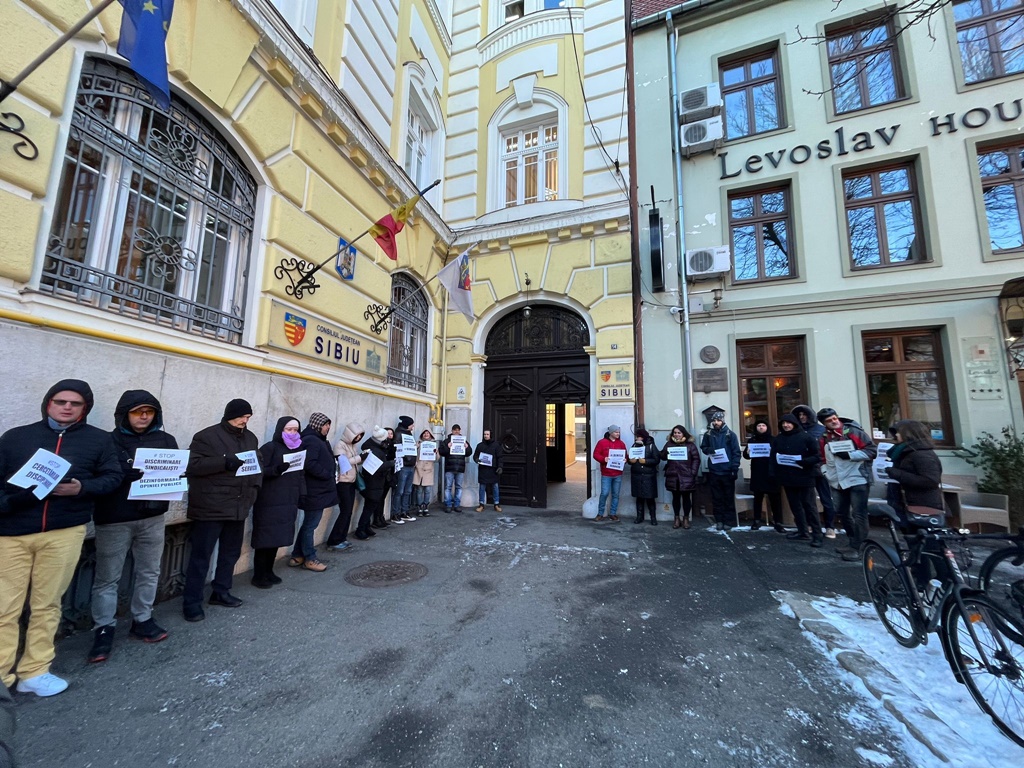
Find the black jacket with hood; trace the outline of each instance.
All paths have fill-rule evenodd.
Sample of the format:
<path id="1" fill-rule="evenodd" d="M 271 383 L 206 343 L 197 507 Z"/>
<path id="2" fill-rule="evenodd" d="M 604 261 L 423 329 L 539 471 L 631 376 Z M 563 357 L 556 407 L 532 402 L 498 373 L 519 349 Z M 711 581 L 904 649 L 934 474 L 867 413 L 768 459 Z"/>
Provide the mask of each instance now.
<path id="1" fill-rule="evenodd" d="M 816 440 L 820 441 L 825 432 L 825 426 L 818 421 L 816 413 L 812 407 L 805 404 L 801 404 L 792 409 L 791 414 L 796 417 L 798 425 L 802 430 L 811 434 Z M 801 423 L 799 417 L 803 413 L 807 419 L 807 424 Z"/>
<path id="2" fill-rule="evenodd" d="M 169 501 L 127 500 L 132 482 L 129 474 L 132 470 L 136 452 L 139 448 L 162 450 L 178 450 L 178 444 L 173 436 L 163 431 L 162 407 L 156 397 L 146 390 L 128 390 L 123 393 L 115 408 L 115 429 L 110 433 L 113 441 L 124 477 L 118 489 L 112 493 L 98 498 L 95 507 L 94 522 L 98 525 L 103 525 L 135 521 L 163 515 L 169 507 Z M 148 404 L 156 410 L 156 414 L 148 429 L 143 433 L 137 433 L 131 428 L 128 417 L 129 411 Z"/>
<path id="3" fill-rule="evenodd" d="M 636 498 L 651 499 L 657 498 L 658 492 L 658 465 L 660 461 L 660 453 L 652 437 L 648 433 L 644 436 L 637 435 L 633 447 L 644 447 L 644 463 L 641 464 L 639 460 L 630 460 L 631 484 L 631 495 Z"/>
<path id="4" fill-rule="evenodd" d="M 780 485 L 786 487 L 815 487 L 819 464 L 821 460 L 817 441 L 809 432 L 802 430 L 798 418 L 788 413 L 779 420 L 779 432 L 772 440 L 772 449 L 770 457 L 770 471 Z M 779 454 L 800 456 L 800 466 L 796 467 L 778 463 L 777 458 Z M 787 432 L 783 431 L 781 424 L 785 422 L 792 424 L 795 428 Z"/>
<path id="5" fill-rule="evenodd" d="M 403 435 L 413 436 L 411 428 L 415 421 L 410 416 L 401 416 L 398 425 L 395 430 L 395 446 L 403 444 Z M 411 455 L 403 455 L 403 468 L 414 468 L 416 463 L 417 458 L 416 451 Z"/>
<path id="6" fill-rule="evenodd" d="M 304 467 L 306 479 L 306 489 L 299 506 L 304 510 L 319 511 L 332 507 L 338 503 L 338 493 L 336 484 L 337 466 L 328 440 L 318 429 L 308 426 L 302 432 L 302 449 L 307 450 Z"/>
<path id="7" fill-rule="evenodd" d="M 780 490 L 779 485 L 771 470 L 772 461 L 770 456 L 750 458 L 749 448 L 744 448 L 742 456 L 750 460 L 750 490 L 755 493 L 774 493 Z M 754 444 L 771 444 L 774 436 L 771 426 L 767 419 L 762 416 L 755 420 L 747 440 L 747 445 Z M 758 424 L 764 424 L 768 428 L 764 434 L 758 433 L 756 428 Z"/>
<path id="8" fill-rule="evenodd" d="M 389 489 L 393 475 L 393 455 L 389 460 L 389 445 L 387 440 L 379 441 L 371 437 L 364 441 L 361 447 L 363 462 L 362 460 L 361 475 L 364 481 L 365 488 L 361 490 L 361 494 L 367 499 L 374 501 L 381 501 Z M 366 469 L 366 456 L 371 453 L 383 463 L 372 475 Z"/>
<path id="9" fill-rule="evenodd" d="M 286 472 L 284 455 L 301 449 L 289 449 L 283 440 L 283 431 L 288 422 L 299 420 L 287 415 L 278 420 L 272 439 L 258 449 L 264 469 L 263 480 L 253 507 L 253 520 L 251 546 L 255 549 L 289 546 L 293 542 L 300 496 L 306 491 L 306 479 L 303 471 Z"/>
<path id="10" fill-rule="evenodd" d="M 94 404 L 93 394 L 88 384 L 81 380 L 67 379 L 59 382 L 48 390 L 41 404 L 42 419 L 34 423 L 10 429 L 0 437 L 0 476 L 4 481 L 0 494 L 0 536 L 18 536 L 85 525 L 92 517 L 96 498 L 111 493 L 120 485 L 123 475 L 114 445 L 109 433 L 87 424 L 86 419 Z M 58 455 L 72 464 L 62 483 L 76 479 L 83 485 L 78 496 L 49 496 L 20 509 L 11 510 L 7 498 L 24 490 L 5 482 L 41 448 Z M 86 404 L 81 420 L 65 428 L 54 428 L 47 416 L 47 407 L 51 398 L 60 391 L 72 391 L 82 396 Z"/>
<path id="11" fill-rule="evenodd" d="M 478 465 L 478 482 L 482 484 L 498 483 L 500 479 L 500 472 L 503 462 L 503 453 L 501 443 L 494 439 L 492 434 L 492 439 L 488 441 L 482 441 L 477 445 L 472 458 Z M 492 465 L 488 466 L 480 463 L 480 457 L 482 453 L 492 455 Z"/>

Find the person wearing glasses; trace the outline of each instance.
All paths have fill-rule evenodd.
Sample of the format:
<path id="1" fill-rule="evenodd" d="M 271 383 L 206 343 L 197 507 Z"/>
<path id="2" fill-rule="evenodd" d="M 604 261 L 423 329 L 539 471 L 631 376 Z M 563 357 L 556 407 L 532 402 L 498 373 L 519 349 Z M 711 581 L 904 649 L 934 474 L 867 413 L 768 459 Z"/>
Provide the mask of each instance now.
<path id="1" fill-rule="evenodd" d="M 97 499 L 95 514 L 96 569 L 92 593 L 92 612 L 95 628 L 93 646 L 87 658 L 90 663 L 104 662 L 111 654 L 115 635 L 118 588 L 127 554 L 132 551 L 134 587 L 130 606 L 133 620 L 128 634 L 149 643 L 160 642 L 168 636 L 167 631 L 156 623 L 152 614 L 159 580 L 165 535 L 164 513 L 169 509 L 169 502 L 162 500 L 129 500 L 131 485 L 142 477 L 142 470 L 134 466 L 137 449 L 177 450 L 178 445 L 174 437 L 163 430 L 162 408 L 157 398 L 147 390 L 129 390 L 122 393 L 114 412 L 115 429 L 110 433 L 116 448 L 124 479 L 114 493 Z"/>
<path id="2" fill-rule="evenodd" d="M 0 490 L 0 676 L 4 685 L 9 687 L 18 679 L 17 691 L 44 697 L 56 695 L 67 689 L 67 681 L 49 672 L 55 654 L 54 639 L 61 618 L 61 599 L 71 582 L 80 557 L 87 525 L 93 514 L 96 499 L 116 490 L 122 481 L 123 472 L 110 434 L 85 422 L 94 404 L 93 392 L 86 382 L 67 378 L 52 386 L 42 400 L 40 421 L 8 430 L 0 438 L 0 477 L 5 482 Z M 62 476 L 57 468 L 29 469 L 44 479 L 26 489 L 9 482 L 32 458 L 38 449 L 44 449 L 71 464 Z M 18 659 L 19 621 L 28 596 L 30 613 L 22 656 Z"/>

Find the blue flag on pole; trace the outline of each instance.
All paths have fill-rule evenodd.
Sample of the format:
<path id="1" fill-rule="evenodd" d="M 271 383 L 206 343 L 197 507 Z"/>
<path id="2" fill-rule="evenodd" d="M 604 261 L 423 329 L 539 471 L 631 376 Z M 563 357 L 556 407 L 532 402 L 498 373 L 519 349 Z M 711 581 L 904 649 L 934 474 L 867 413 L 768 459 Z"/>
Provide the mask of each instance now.
<path id="1" fill-rule="evenodd" d="M 117 53 L 130 62 L 132 68 L 143 81 L 154 98 L 164 109 L 169 108 L 170 96 L 165 42 L 173 11 L 174 0 L 120 0 L 124 8 Z"/>

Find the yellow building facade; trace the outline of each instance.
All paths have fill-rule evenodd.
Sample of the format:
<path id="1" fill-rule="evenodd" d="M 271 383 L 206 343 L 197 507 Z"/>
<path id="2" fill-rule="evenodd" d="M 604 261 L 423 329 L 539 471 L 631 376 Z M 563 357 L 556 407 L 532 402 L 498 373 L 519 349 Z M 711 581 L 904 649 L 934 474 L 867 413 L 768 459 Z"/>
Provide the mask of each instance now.
<path id="1" fill-rule="evenodd" d="M 41 393 L 60 377 L 84 378 L 98 394 L 91 423 L 112 427 L 113 406 L 123 389 L 148 388 L 163 402 L 167 429 L 186 444 L 193 432 L 219 419 L 224 402 L 240 396 L 254 404 L 253 430 L 263 440 L 280 415 L 323 411 L 333 419 L 332 442 L 348 422 L 391 426 L 405 413 L 441 435 L 456 420 L 473 442 L 514 398 L 488 395 L 492 371 L 540 354 L 554 371 L 565 352 L 582 375 L 521 402 L 517 417 L 494 429 L 525 457 L 530 441 L 544 440 L 545 404 L 580 406 L 595 429 L 610 418 L 631 423 L 633 339 L 624 100 L 623 14 L 621 3 L 585 3 L 575 8 L 526 7 L 519 19 L 505 8 L 404 0 L 398 6 L 350 0 L 177 0 L 167 43 L 172 102 L 169 111 L 159 108 L 117 51 L 121 5 L 112 5 L 39 68 L 2 105 L 4 131 L 0 132 L 0 348 L 6 361 L 8 396 L 0 407 L 0 430 L 34 419 Z M 0 78 L 8 80 L 98 3 L 90 0 L 0 0 Z M 446 296 L 435 277 L 440 268 L 469 246 L 476 320 L 445 312 Z M 442 180 L 417 206 L 397 240 L 398 260 L 392 262 L 365 230 L 436 179 Z M 531 456 L 511 497 L 543 507 L 545 497 L 530 490 Z M 298 282 L 304 271 L 326 260 L 312 287 Z M 471 468 L 463 505 L 476 503 Z M 613 368 L 620 386 L 597 386 Z"/>

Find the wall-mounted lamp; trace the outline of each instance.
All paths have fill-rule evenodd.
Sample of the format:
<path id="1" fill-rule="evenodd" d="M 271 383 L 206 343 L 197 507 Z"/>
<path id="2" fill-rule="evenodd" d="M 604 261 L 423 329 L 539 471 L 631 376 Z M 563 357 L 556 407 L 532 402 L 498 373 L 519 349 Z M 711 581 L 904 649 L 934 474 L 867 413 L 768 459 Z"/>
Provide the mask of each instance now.
<path id="1" fill-rule="evenodd" d="M 723 294 L 723 288 L 713 288 L 713 305 L 714 309 L 718 309 L 722 300 Z"/>
<path id="2" fill-rule="evenodd" d="M 525 278 L 526 298 L 526 305 L 522 311 L 524 318 L 529 319 L 531 312 L 531 308 L 529 304 L 530 298 L 530 287 L 532 283 L 528 273 L 524 273 Z"/>

